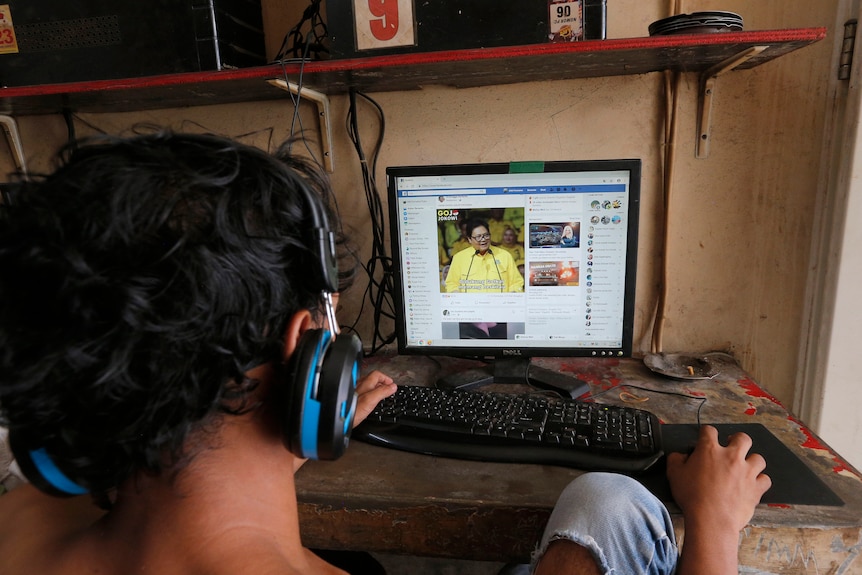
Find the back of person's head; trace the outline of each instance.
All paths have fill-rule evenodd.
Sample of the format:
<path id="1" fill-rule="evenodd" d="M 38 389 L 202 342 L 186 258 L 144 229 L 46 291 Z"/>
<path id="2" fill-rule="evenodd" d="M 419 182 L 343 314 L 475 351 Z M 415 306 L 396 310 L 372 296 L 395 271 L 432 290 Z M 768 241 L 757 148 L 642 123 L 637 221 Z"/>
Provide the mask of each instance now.
<path id="1" fill-rule="evenodd" d="M 307 202 L 317 196 L 324 214 L 328 214 L 326 180 L 315 168 L 280 149 L 275 155 L 219 137 L 161 132 L 124 138 L 98 138 L 64 150 L 60 166 L 53 174 L 29 182 L 0 213 L 0 411 L 2 421 L 16 437 L 37 438 L 42 447 L 92 491 L 111 489 L 137 470 L 158 472 L 180 459 L 186 435 L 220 411 L 241 411 L 252 407 L 246 396 L 256 385 L 242 375 L 252 367 L 281 358 L 284 332 L 289 316 L 302 309 L 319 310 L 321 291 L 315 276 L 320 266 L 307 247 L 312 223 Z"/>

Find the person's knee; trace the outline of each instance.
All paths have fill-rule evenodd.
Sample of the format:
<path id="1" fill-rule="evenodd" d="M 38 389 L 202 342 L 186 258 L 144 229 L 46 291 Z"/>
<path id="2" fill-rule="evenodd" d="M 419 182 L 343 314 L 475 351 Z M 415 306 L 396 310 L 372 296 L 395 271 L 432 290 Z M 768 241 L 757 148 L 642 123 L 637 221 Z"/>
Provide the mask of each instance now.
<path id="1" fill-rule="evenodd" d="M 557 575 L 565 573 L 567 575 L 601 575 L 601 571 L 591 551 L 585 547 L 567 540 L 556 540 L 550 543 L 546 551 L 537 564 L 533 575 Z"/>
<path id="2" fill-rule="evenodd" d="M 606 472 L 588 472 L 579 476 L 570 482 L 566 489 L 567 490 L 571 488 L 587 492 L 602 492 L 603 496 L 608 490 L 617 491 L 628 491 L 641 487 L 640 483 L 628 476 L 616 473 Z"/>
<path id="3" fill-rule="evenodd" d="M 648 523 L 656 527 L 660 524 L 666 523 L 666 512 L 662 503 L 637 481 L 627 476 L 613 473 L 594 472 L 584 474 L 573 480 L 562 492 L 555 506 L 549 526 L 555 532 L 574 531 L 592 533 L 613 532 L 617 526 L 629 527 L 634 524 Z"/>
<path id="4" fill-rule="evenodd" d="M 640 573 L 655 572 L 653 566 L 674 568 L 676 557 L 672 523 L 665 507 L 657 498 L 637 481 L 627 476 L 608 473 L 587 473 L 573 480 L 560 495 L 544 532 L 538 555 L 556 540 L 567 540 L 587 548 L 603 572 Z"/>
<path id="5" fill-rule="evenodd" d="M 630 506 L 632 501 L 645 496 L 650 496 L 648 491 L 638 482 L 630 477 L 614 473 L 596 472 L 583 474 L 572 481 L 564 490 L 559 498 L 558 504 L 576 502 L 580 505 L 593 506 L 599 506 L 605 513 L 612 512 L 617 508 Z"/>

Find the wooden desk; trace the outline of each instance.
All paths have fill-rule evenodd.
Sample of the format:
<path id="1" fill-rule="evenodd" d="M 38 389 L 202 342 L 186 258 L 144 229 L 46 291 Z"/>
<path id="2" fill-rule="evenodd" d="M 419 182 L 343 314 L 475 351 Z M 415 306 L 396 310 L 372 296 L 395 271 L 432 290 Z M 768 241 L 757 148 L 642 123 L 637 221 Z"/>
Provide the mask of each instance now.
<path id="1" fill-rule="evenodd" d="M 353 441 L 346 455 L 337 462 L 308 462 L 297 476 L 303 541 L 307 546 L 492 561 L 526 560 L 539 537 L 561 489 L 581 471 L 561 467 L 472 462 L 398 452 Z M 842 506 L 760 505 L 751 523 L 740 536 L 740 572 L 770 574 L 862 574 L 862 559 L 856 558 L 862 548 L 862 476 L 729 359 L 721 361 L 720 374 L 711 380 L 682 381 L 657 376 L 636 359 L 542 358 L 535 363 L 573 373 L 590 383 L 594 393 L 603 392 L 600 402 L 621 404 L 620 392 L 626 391 L 649 400 L 636 405 L 656 413 L 664 423 L 694 423 L 701 401 L 645 391 L 656 390 L 706 398 L 701 411 L 701 422 L 762 423 L 812 469 L 846 504 Z M 363 367 L 380 369 L 402 384 L 429 384 L 444 372 L 471 364 L 463 360 L 441 359 L 441 365 L 427 358 L 395 356 L 372 359 Z M 678 533 L 684 537 L 681 514 L 672 502 L 668 502 Z"/>

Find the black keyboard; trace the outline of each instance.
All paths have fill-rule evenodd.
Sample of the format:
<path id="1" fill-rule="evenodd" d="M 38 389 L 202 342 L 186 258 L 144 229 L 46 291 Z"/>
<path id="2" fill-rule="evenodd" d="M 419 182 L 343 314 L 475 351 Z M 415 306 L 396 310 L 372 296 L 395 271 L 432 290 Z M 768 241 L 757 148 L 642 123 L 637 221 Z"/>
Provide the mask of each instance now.
<path id="1" fill-rule="evenodd" d="M 353 430 L 353 437 L 364 442 L 407 451 L 445 457 L 497 462 L 549 464 L 582 469 L 633 472 L 645 471 L 663 456 L 660 425 L 655 415 L 645 410 L 537 395 L 520 395 L 401 385 L 394 395 L 381 401 L 369 417 Z"/>

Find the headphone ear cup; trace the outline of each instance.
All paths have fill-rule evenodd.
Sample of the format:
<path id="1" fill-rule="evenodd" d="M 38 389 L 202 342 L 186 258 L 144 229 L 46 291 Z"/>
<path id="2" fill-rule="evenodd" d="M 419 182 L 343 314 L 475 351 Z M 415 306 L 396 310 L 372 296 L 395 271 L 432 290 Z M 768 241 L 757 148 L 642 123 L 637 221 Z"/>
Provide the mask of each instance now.
<path id="1" fill-rule="evenodd" d="M 24 475 L 30 483 L 44 493 L 59 497 L 69 497 L 88 493 L 88 489 L 80 485 L 60 469 L 44 448 L 31 449 L 28 442 L 20 440 L 19 435 L 10 430 L 9 437 L 10 450 Z"/>
<path id="2" fill-rule="evenodd" d="M 355 391 L 362 345 L 354 334 L 340 336 L 334 340 L 331 331 L 320 329 L 311 329 L 303 334 L 289 363 L 286 381 L 280 382 L 287 394 L 286 412 L 282 422 L 283 442 L 290 451 L 299 457 L 314 459 L 336 459 L 342 455 L 348 442 L 354 416 L 356 400 Z"/>
<path id="3" fill-rule="evenodd" d="M 318 441 L 318 459 L 333 460 L 339 458 L 346 450 L 353 425 L 357 401 L 356 390 L 361 352 L 361 343 L 354 334 L 343 334 L 334 339 L 326 355 L 320 375 L 320 399 L 322 407 Z"/>

